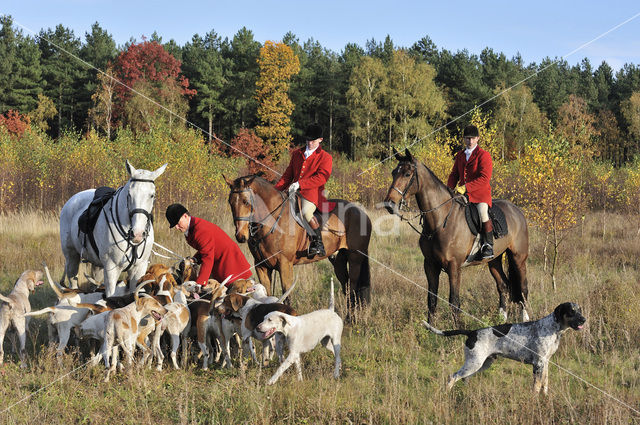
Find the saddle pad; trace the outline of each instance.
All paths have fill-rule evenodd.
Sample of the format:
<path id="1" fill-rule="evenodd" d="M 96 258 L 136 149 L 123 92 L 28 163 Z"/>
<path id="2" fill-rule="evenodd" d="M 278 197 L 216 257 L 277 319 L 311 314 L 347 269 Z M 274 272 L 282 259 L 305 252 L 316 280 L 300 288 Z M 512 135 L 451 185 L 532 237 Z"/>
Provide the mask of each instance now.
<path id="1" fill-rule="evenodd" d="M 93 199 L 85 211 L 79 216 L 78 222 L 79 230 L 86 234 L 92 234 L 94 228 L 103 206 L 115 195 L 115 189 L 108 187 L 100 187 L 95 190 Z"/>
<path id="2" fill-rule="evenodd" d="M 494 237 L 499 238 L 508 234 L 508 228 L 505 216 L 502 210 L 494 202 L 492 206 L 489 210 L 489 216 L 492 222 Z M 468 203 L 465 208 L 465 217 L 470 230 L 474 236 L 478 234 L 481 229 L 481 224 L 477 208 L 470 203 Z"/>

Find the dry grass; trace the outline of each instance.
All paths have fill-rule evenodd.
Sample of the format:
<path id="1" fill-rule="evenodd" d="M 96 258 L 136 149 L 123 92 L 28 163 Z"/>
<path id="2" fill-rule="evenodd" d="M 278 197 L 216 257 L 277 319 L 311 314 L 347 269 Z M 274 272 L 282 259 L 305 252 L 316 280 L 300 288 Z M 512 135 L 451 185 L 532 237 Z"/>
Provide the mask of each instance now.
<path id="1" fill-rule="evenodd" d="M 639 323 L 640 311 L 637 217 L 594 214 L 587 216 L 583 226 L 573 229 L 562 246 L 557 291 L 552 290 L 550 280 L 543 270 L 543 237 L 533 229 L 529 269 L 530 302 L 535 319 L 547 314 L 559 303 L 570 299 L 582 305 L 589 324 L 581 333 L 568 331 L 552 361 L 549 397 L 532 395 L 531 367 L 508 360 L 497 361 L 491 369 L 457 385 L 449 394 L 442 389 L 447 376 L 461 366 L 463 340 L 439 338 L 417 325 L 426 315 L 426 282 L 416 236 L 404 223 L 398 236 L 374 236 L 370 254 L 378 262 L 372 262 L 373 304 L 359 315 L 357 324 L 346 326 L 343 338 L 343 376 L 337 382 L 331 378 L 332 356 L 321 348 L 303 357 L 305 381 L 298 383 L 293 373 L 286 373 L 274 387 L 264 386 L 275 367 L 202 371 L 194 364 L 181 371 L 134 370 L 117 375 L 108 385 L 101 382 L 102 367 L 87 369 L 77 349 L 66 356 L 62 367 L 57 364 L 53 350 L 44 346 L 47 331 L 43 319 L 34 319 L 28 351 L 32 357 L 27 371 L 18 370 L 16 356 L 10 353 L 0 372 L 0 406 L 0 423 L 153 423 L 157 424 L 242 423 L 260 424 L 279 423 L 499 423 L 540 424 L 573 423 L 611 424 L 640 422 L 640 389 Z M 6 294 L 23 268 L 38 268 L 44 259 L 59 277 L 64 262 L 59 250 L 56 215 L 28 213 L 0 217 L 1 292 Z M 462 278 L 462 308 L 470 315 L 463 318 L 466 327 L 498 323 L 496 286 L 485 268 L 465 269 Z M 326 306 L 331 268 L 328 262 L 296 268 L 299 283 L 293 302 L 298 311 L 305 312 Z M 163 217 L 156 217 L 157 241 L 182 254 L 192 253 L 180 235 L 167 231 Z M 214 209 L 191 207 L 193 213 L 220 224 L 231 234 L 231 219 L 225 204 Z M 31 299 L 35 309 L 50 304 L 55 297 L 46 286 Z M 439 301 L 437 323 L 442 329 L 452 326 L 447 305 Z M 447 299 L 448 285 L 443 274 L 439 294 Z M 373 210 L 374 221 L 383 216 Z"/>

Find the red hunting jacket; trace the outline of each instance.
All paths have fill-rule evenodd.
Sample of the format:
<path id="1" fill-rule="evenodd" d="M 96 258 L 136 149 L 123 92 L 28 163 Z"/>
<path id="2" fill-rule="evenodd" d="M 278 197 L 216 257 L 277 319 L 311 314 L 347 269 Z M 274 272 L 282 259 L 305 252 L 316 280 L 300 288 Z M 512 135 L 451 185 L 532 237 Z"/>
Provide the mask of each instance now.
<path id="1" fill-rule="evenodd" d="M 474 203 L 478 203 L 482 202 L 487 203 L 491 208 L 492 204 L 490 181 L 492 174 L 492 160 L 490 154 L 486 151 L 477 146 L 471 154 L 467 162 L 464 150 L 457 153 L 454 165 L 448 179 L 447 186 L 453 189 L 459 181 L 460 185 L 465 185 L 470 202 Z"/>
<path id="2" fill-rule="evenodd" d="M 274 188 L 280 191 L 284 191 L 294 182 L 299 182 L 300 186 L 300 192 L 303 197 L 314 204 L 322 212 L 329 212 L 335 207 L 335 203 L 327 201 L 324 195 L 324 186 L 331 174 L 332 170 L 332 158 L 330 154 L 325 151 L 319 146 L 308 158 L 304 159 L 304 152 L 306 147 L 294 150 L 291 155 L 291 159 L 289 164 L 283 175 Z"/>
<path id="3" fill-rule="evenodd" d="M 191 216 L 191 220 L 186 238 L 187 243 L 198 251 L 195 257 L 202 262 L 196 282 L 201 285 L 205 284 L 210 277 L 222 283 L 229 275 L 233 275 L 227 285 L 239 279 L 248 279 L 252 274 L 249 264 L 237 244 L 218 226 L 203 219 Z"/>

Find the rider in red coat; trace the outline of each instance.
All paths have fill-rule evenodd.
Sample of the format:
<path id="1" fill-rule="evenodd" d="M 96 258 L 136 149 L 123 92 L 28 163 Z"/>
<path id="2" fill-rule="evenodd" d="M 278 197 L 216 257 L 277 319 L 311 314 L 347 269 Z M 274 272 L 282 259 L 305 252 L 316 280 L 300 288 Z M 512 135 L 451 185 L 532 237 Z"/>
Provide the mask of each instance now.
<path id="1" fill-rule="evenodd" d="M 222 283 L 228 277 L 227 286 L 237 280 L 251 277 L 251 267 L 238 246 L 220 227 L 206 220 L 189 215 L 187 210 L 182 204 L 171 204 L 166 211 L 166 216 L 171 228 L 175 227 L 185 234 L 187 243 L 197 251 L 195 258 L 201 265 L 196 281 L 198 285 L 204 286 L 210 277 Z"/>
<path id="2" fill-rule="evenodd" d="M 492 204 L 490 181 L 492 174 L 492 160 L 490 154 L 478 146 L 479 134 L 477 127 L 469 124 L 464 130 L 463 137 L 466 149 L 456 155 L 454 165 L 448 179 L 447 186 L 462 194 L 466 192 L 470 202 L 476 205 L 482 224 L 482 242 L 480 253 L 482 259 L 493 258 L 493 227 L 487 211 Z"/>
<path id="3" fill-rule="evenodd" d="M 325 250 L 322 242 L 321 229 L 317 220 L 313 215 L 317 207 L 322 212 L 330 212 L 335 204 L 327 201 L 324 195 L 324 186 L 332 173 L 332 156 L 320 147 L 322 140 L 322 128 L 317 124 L 310 124 L 305 131 L 306 147 L 294 150 L 292 153 L 290 162 L 282 177 L 275 186 L 277 190 L 283 191 L 287 189 L 292 193 L 299 189 L 302 199 L 302 214 L 309 224 L 313 232 L 308 231 L 311 241 L 308 251 L 308 258 L 312 258 L 317 255 L 325 256 Z"/>

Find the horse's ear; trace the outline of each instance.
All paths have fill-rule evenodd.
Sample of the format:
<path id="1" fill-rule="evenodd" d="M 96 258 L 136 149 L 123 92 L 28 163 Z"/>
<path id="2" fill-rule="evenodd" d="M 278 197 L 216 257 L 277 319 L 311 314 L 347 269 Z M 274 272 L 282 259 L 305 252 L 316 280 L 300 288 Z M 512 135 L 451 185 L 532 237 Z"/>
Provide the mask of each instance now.
<path id="1" fill-rule="evenodd" d="M 126 169 L 130 176 L 132 176 L 137 170 L 132 166 L 128 160 L 126 160 Z"/>
<path id="2" fill-rule="evenodd" d="M 257 177 L 262 177 L 266 174 L 261 170 L 260 170 L 254 175 Z"/>
<path id="3" fill-rule="evenodd" d="M 223 174 L 222 173 L 223 178 L 227 184 L 230 188 L 233 188 L 233 181 L 229 179 Z"/>
<path id="4" fill-rule="evenodd" d="M 249 186 L 257 176 L 257 174 L 252 176 L 244 180 L 244 184 L 245 186 Z"/>
<path id="5" fill-rule="evenodd" d="M 409 151 L 408 148 L 405 148 L 405 152 L 406 158 L 409 160 L 407 161 L 411 161 L 413 160 L 413 156 L 412 155 Z"/>
<path id="6" fill-rule="evenodd" d="M 399 154 L 394 146 L 393 148 L 392 146 L 392 150 L 393 156 L 395 159 L 399 159 Z"/>
<path id="7" fill-rule="evenodd" d="M 166 163 L 160 167 L 154 171 L 153 171 L 151 175 L 151 179 L 154 180 L 161 175 L 165 171 L 168 164 L 169 163 Z"/>

